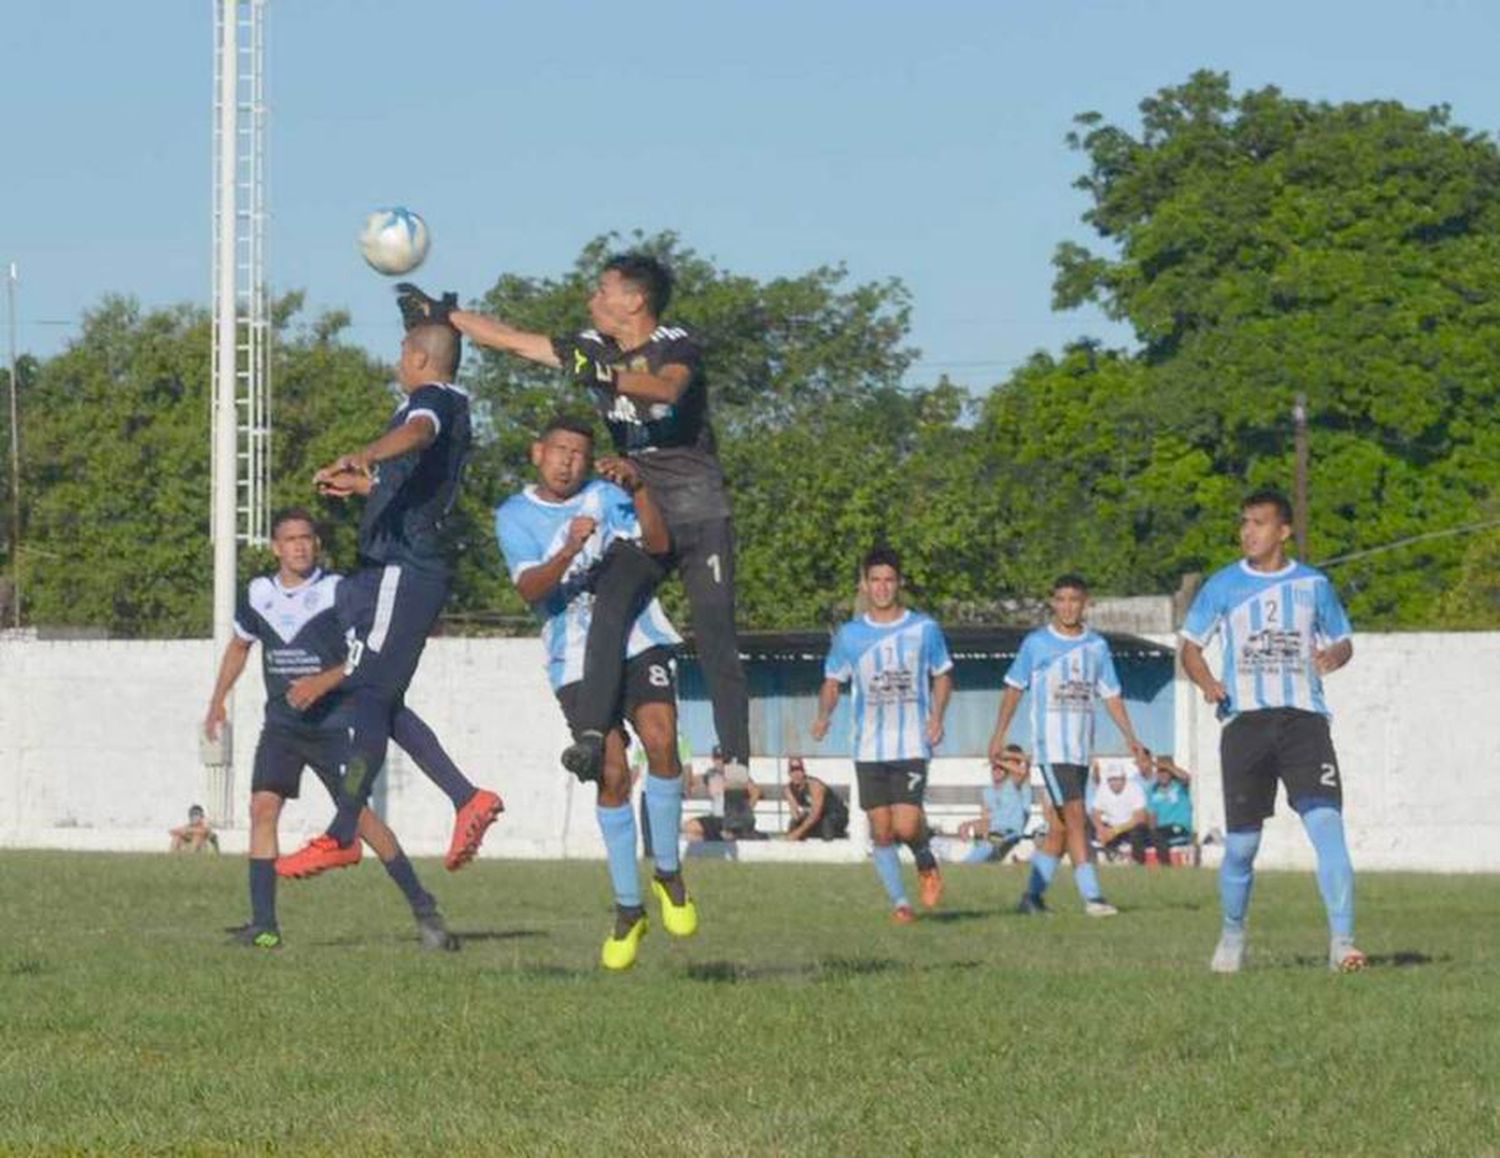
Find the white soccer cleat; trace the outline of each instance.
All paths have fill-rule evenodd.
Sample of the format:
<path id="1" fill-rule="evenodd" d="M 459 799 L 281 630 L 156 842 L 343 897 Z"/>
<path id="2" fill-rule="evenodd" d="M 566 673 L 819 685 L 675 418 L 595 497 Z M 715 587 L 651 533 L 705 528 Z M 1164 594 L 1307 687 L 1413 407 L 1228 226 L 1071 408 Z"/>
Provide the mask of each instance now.
<path id="1" fill-rule="evenodd" d="M 1102 899 L 1085 901 L 1084 911 L 1087 916 L 1097 918 L 1112 917 L 1118 915 L 1119 910 L 1113 905 Z"/>
<path id="2" fill-rule="evenodd" d="M 1349 941 L 1335 941 L 1330 945 L 1329 966 L 1330 971 L 1336 973 L 1352 973 L 1362 971 L 1368 967 L 1368 957 Z"/>
<path id="3" fill-rule="evenodd" d="M 1210 963 L 1210 971 L 1221 974 L 1231 974 L 1240 972 L 1243 968 L 1246 951 L 1246 939 L 1243 933 L 1233 934 L 1225 932 L 1220 938 Z"/>

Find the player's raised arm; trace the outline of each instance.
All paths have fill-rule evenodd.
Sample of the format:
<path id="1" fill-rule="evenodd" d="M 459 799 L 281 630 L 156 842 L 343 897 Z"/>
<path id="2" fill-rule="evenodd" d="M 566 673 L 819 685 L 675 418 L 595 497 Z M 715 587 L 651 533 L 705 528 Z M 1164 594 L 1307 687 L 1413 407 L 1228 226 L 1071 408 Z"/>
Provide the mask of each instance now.
<path id="1" fill-rule="evenodd" d="M 553 339 L 548 336 L 523 330 L 491 317 L 465 310 L 454 310 L 446 316 L 449 324 L 477 345 L 506 352 L 533 362 L 555 368 L 562 367 L 562 361 L 554 347 Z"/>

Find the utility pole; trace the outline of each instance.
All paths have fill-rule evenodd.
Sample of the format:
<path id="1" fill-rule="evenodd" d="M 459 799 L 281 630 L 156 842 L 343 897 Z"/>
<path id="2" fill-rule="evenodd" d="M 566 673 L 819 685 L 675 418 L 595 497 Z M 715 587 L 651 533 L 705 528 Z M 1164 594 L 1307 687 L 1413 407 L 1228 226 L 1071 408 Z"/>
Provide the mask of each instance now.
<path id="1" fill-rule="evenodd" d="M 16 290 L 18 282 L 18 265 L 13 261 L 9 264 L 7 282 L 9 344 L 9 406 L 11 485 L 10 541 L 12 580 L 12 626 L 19 628 L 21 624 L 21 610 L 22 588 L 20 566 L 21 527 L 20 518 L 20 475 Z"/>
<path id="2" fill-rule="evenodd" d="M 1294 423 L 1294 451 L 1295 455 L 1294 536 L 1298 558 L 1305 562 L 1307 558 L 1308 516 L 1308 478 L 1309 452 L 1307 424 L 1306 395 L 1299 392 L 1295 397 L 1292 414 Z"/>

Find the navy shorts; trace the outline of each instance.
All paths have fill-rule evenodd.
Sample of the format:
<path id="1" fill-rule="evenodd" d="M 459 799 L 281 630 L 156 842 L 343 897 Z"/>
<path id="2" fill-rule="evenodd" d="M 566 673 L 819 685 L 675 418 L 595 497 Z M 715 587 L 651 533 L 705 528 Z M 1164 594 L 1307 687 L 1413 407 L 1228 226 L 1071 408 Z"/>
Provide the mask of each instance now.
<path id="1" fill-rule="evenodd" d="M 1044 784 L 1049 798 L 1056 809 L 1061 810 L 1068 800 L 1085 800 L 1089 768 L 1084 764 L 1054 764 L 1041 765 Z"/>
<path id="2" fill-rule="evenodd" d="M 396 699 L 404 694 L 417 668 L 421 654 L 448 597 L 451 581 L 445 576 L 399 564 L 363 568 L 341 582 L 337 590 L 337 613 L 350 635 L 344 691 L 373 689 Z"/>
<path id="3" fill-rule="evenodd" d="M 310 767 L 336 800 L 341 778 L 341 769 L 347 754 L 347 729 L 341 726 L 312 728 L 266 723 L 263 728 L 256 747 L 250 792 L 271 792 L 285 799 L 296 799 L 299 795 L 301 776 L 304 767 Z"/>
<path id="4" fill-rule="evenodd" d="M 860 807 L 867 812 L 878 807 L 901 805 L 921 807 L 924 799 L 927 773 L 927 761 L 919 759 L 880 762 L 855 762 Z"/>
<path id="5" fill-rule="evenodd" d="M 675 670 L 672 649 L 662 646 L 650 648 L 627 660 L 621 691 L 621 701 L 611 719 L 611 726 L 619 727 L 625 719 L 632 718 L 637 710 L 646 704 L 663 703 L 676 706 Z M 576 733 L 577 698 L 582 686 L 581 680 L 562 686 L 555 693 L 570 728 Z"/>
<path id="6" fill-rule="evenodd" d="M 1226 826 L 1231 831 L 1257 827 L 1273 814 L 1277 781 L 1284 784 L 1289 804 L 1322 799 L 1338 809 L 1342 803 L 1341 777 L 1327 718 L 1319 713 L 1289 708 L 1278 708 L 1241 713 L 1226 725 L 1221 735 L 1221 764 Z"/>

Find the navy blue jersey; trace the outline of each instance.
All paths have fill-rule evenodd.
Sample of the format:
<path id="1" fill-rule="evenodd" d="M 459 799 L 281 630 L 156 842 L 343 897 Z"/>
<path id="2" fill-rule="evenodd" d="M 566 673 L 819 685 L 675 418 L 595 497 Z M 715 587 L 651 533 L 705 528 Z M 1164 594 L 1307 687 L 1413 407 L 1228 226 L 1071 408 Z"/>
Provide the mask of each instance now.
<path id="1" fill-rule="evenodd" d="M 634 457 L 669 525 L 726 517 L 730 514 L 722 470 L 716 456 L 716 442 L 708 417 L 708 394 L 701 347 L 689 331 L 679 326 L 659 325 L 643 345 L 624 351 L 615 340 L 592 329 L 553 340 L 553 348 L 564 369 L 574 374 L 580 356 L 623 370 L 657 374 L 667 365 L 683 365 L 690 373 L 689 382 L 675 403 L 648 403 L 629 398 L 603 382 L 590 391 L 595 405 L 608 426 L 616 451 Z"/>
<path id="2" fill-rule="evenodd" d="M 323 698 L 306 713 L 295 711 L 284 698 L 292 680 L 344 663 L 347 648 L 345 632 L 334 606 L 340 576 L 315 571 L 304 583 L 292 588 L 283 587 L 277 575 L 257 577 L 250 582 L 235 611 L 234 632 L 244 643 L 261 643 L 264 681 L 267 693 L 266 722 L 292 725 L 327 724 L 337 716 L 341 698 L 336 694 Z"/>
<path id="3" fill-rule="evenodd" d="M 422 415 L 437 425 L 437 436 L 426 448 L 377 465 L 374 486 L 365 505 L 359 533 L 360 560 L 365 565 L 399 564 L 446 573 L 450 555 L 445 533 L 445 520 L 454 503 L 471 445 L 471 421 L 468 395 L 458 387 L 441 382 L 419 386 L 406 397 L 388 424 L 387 433 Z"/>

